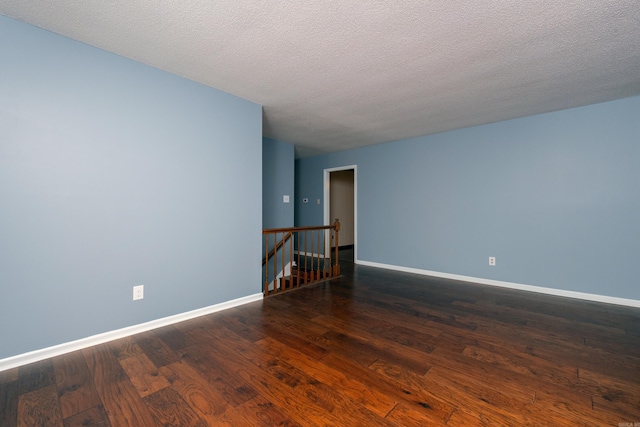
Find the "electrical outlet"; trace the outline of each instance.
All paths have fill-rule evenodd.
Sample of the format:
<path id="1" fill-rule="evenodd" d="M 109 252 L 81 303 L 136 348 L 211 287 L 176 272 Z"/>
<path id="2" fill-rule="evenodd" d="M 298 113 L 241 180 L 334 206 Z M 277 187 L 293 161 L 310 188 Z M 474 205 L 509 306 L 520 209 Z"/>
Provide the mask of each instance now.
<path id="1" fill-rule="evenodd" d="M 133 300 L 139 300 L 144 298 L 144 285 L 133 286 Z"/>
<path id="2" fill-rule="evenodd" d="M 496 264 L 496 258 L 494 257 L 489 257 L 489 265 L 491 266 L 495 266 Z"/>

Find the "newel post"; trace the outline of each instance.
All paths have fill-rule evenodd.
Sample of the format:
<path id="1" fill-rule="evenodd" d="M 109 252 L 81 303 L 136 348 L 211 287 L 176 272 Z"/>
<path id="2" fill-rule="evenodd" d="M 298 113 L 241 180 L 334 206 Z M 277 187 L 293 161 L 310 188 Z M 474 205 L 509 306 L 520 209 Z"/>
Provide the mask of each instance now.
<path id="1" fill-rule="evenodd" d="M 336 276 L 340 274 L 339 260 L 338 256 L 339 246 L 339 239 L 340 223 L 338 218 L 336 218 L 334 223 L 333 225 L 335 232 L 335 266 L 334 264 L 332 275 Z"/>

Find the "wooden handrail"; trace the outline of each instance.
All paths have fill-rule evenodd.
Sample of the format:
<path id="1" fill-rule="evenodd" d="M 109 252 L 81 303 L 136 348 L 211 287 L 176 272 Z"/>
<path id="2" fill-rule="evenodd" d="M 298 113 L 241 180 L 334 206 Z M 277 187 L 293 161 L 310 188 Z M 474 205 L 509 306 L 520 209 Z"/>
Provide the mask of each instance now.
<path id="1" fill-rule="evenodd" d="M 264 229 L 262 233 L 265 234 L 288 232 L 304 231 L 317 230 L 335 229 L 337 223 L 339 227 L 339 223 L 338 220 L 335 221 L 337 222 L 331 225 L 321 226 L 312 226 L 296 227 L 274 228 L 268 229 Z"/>
<path id="2" fill-rule="evenodd" d="M 338 258 L 338 234 L 341 226 L 337 218 L 332 225 L 293 227 L 263 229 L 264 242 L 267 255 L 263 260 L 264 272 L 264 296 L 299 287 L 304 284 L 308 284 L 332 278 L 340 274 Z M 334 246 L 329 242 L 333 239 Z M 294 249 L 294 236 L 296 244 Z M 287 251 L 287 240 L 289 243 Z M 272 243 L 273 247 L 269 250 Z"/>

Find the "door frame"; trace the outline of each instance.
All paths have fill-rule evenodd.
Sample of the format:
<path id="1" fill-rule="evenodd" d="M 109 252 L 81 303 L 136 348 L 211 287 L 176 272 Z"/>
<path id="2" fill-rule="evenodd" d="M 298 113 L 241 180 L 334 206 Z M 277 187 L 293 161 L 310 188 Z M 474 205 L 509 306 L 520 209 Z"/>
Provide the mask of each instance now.
<path id="1" fill-rule="evenodd" d="M 357 252 L 358 250 L 358 222 L 357 191 L 358 187 L 357 182 L 357 165 L 347 165 L 349 166 L 344 166 L 324 169 L 323 175 L 324 183 L 324 225 L 331 225 L 335 219 L 330 218 L 330 173 L 347 170 L 354 170 L 354 263 L 358 262 Z M 330 247 L 330 238 L 327 234 L 326 242 L 328 247 Z"/>

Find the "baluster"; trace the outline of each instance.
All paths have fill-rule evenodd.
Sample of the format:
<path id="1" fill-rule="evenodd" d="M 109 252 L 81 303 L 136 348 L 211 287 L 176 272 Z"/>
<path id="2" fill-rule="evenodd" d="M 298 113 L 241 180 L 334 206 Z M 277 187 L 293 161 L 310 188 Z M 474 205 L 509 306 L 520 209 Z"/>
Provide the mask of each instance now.
<path id="1" fill-rule="evenodd" d="M 276 280 L 277 272 L 277 251 L 278 250 L 274 250 L 274 255 L 273 260 L 273 272 L 274 276 L 273 287 L 273 292 L 276 293 L 278 288 L 277 285 L 277 278 Z M 277 244 L 277 233 L 273 233 L 274 241 L 274 249 L 276 249 L 275 248 Z"/>
<path id="2" fill-rule="evenodd" d="M 269 258 L 269 248 L 268 246 L 269 234 L 264 234 L 265 240 L 265 255 L 266 259 L 265 266 L 265 282 L 263 292 L 266 297 L 268 294 L 268 283 L 269 285 L 268 278 L 269 269 L 268 266 L 269 262 L 268 256 Z"/>
<path id="3" fill-rule="evenodd" d="M 335 258 L 336 256 L 335 263 L 334 272 L 335 276 L 340 274 L 339 265 L 339 237 L 340 225 L 339 220 L 340 219 L 336 218 L 334 223 L 335 233 Z"/>
<path id="4" fill-rule="evenodd" d="M 289 262 L 288 264 L 290 268 L 289 277 L 289 286 L 290 288 L 295 287 L 293 272 L 293 235 L 290 231 L 288 234 L 289 240 Z"/>
<path id="5" fill-rule="evenodd" d="M 333 261 L 334 254 L 333 256 L 333 241 L 334 237 L 332 233 L 333 232 L 332 228 L 331 228 L 327 230 L 328 236 L 328 252 L 329 250 L 328 257 L 328 270 L 330 278 L 332 275 L 332 271 L 331 273 Z"/>
<path id="6" fill-rule="evenodd" d="M 319 280 L 323 278 L 323 277 L 321 269 L 321 257 L 323 256 L 321 253 L 321 246 L 320 248 L 322 236 L 321 235 L 322 230 L 317 230 L 318 241 L 317 242 L 317 269 L 318 275 L 317 279 Z"/>
<path id="7" fill-rule="evenodd" d="M 305 231 L 304 236 L 304 265 L 305 277 L 308 281 L 309 278 L 308 274 L 308 258 L 309 260 L 308 251 L 308 231 Z"/>
<path id="8" fill-rule="evenodd" d="M 323 273 L 323 277 L 327 277 L 327 248 L 327 243 L 326 245 L 327 238 L 327 230 L 323 230 L 322 232 L 323 246 L 323 267 L 322 269 Z"/>
<path id="9" fill-rule="evenodd" d="M 302 260 L 303 262 L 303 232 L 302 234 L 299 230 L 296 234 L 297 238 L 297 255 L 298 259 L 297 264 L 297 272 L 301 285 L 302 283 L 303 279 L 303 272 L 304 270 Z"/>
<path id="10" fill-rule="evenodd" d="M 281 252 L 281 267 L 280 272 L 281 270 L 280 287 L 280 291 L 283 291 L 285 286 L 284 282 L 284 243 L 282 239 L 284 239 L 284 233 L 282 233 L 281 236 L 281 240 L 280 240 L 283 244 L 282 244 L 280 252 Z M 277 253 L 276 251 L 276 255 L 277 257 Z"/>
<path id="11" fill-rule="evenodd" d="M 319 280 L 319 273 L 318 260 L 317 237 L 317 230 L 314 231 L 316 232 L 312 232 L 314 235 L 313 242 L 313 259 L 312 264 L 316 265 L 313 267 L 314 273 L 314 277 L 316 281 Z"/>
<path id="12" fill-rule="evenodd" d="M 311 232 L 311 271 L 312 279 L 310 280 L 315 281 L 316 279 L 316 270 L 314 266 L 314 261 L 315 255 L 314 257 L 315 245 L 315 234 L 313 230 Z"/>

